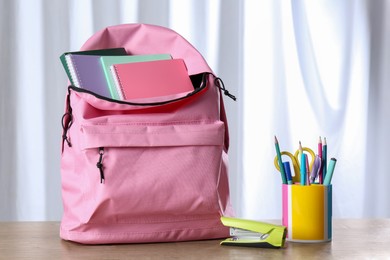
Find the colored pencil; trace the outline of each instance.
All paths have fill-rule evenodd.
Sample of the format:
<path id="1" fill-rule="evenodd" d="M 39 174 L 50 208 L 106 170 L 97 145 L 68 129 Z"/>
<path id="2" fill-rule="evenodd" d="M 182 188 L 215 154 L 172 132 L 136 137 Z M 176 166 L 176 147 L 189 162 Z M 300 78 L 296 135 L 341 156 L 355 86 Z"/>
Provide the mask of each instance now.
<path id="1" fill-rule="evenodd" d="M 321 159 L 322 157 L 322 142 L 321 137 L 319 137 L 318 146 L 318 155 Z M 323 173 L 322 166 L 319 171 L 319 183 L 322 184 L 323 182 Z"/>
<path id="2" fill-rule="evenodd" d="M 327 146 L 326 137 L 324 137 L 322 148 L 322 166 L 323 178 L 325 178 L 327 173 Z"/>
<path id="3" fill-rule="evenodd" d="M 283 184 L 287 184 L 287 180 L 285 170 L 284 172 L 284 167 L 282 162 L 280 150 L 278 141 L 276 135 L 275 137 L 275 147 L 278 160 L 278 164 L 279 164 L 281 176 Z"/>

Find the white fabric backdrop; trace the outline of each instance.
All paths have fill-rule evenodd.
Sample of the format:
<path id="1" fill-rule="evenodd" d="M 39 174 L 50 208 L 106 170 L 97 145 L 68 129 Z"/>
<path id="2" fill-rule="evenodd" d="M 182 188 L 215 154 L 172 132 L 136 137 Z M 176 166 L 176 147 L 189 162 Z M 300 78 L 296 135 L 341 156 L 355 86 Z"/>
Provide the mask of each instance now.
<path id="1" fill-rule="evenodd" d="M 326 137 L 328 142 L 328 157 L 338 158 L 334 179 L 334 217 L 390 217 L 389 188 L 390 178 L 388 172 L 390 162 L 386 157 L 387 135 L 390 123 L 386 113 L 390 106 L 387 101 L 390 63 L 390 2 L 385 0 L 365 1 L 318 1 L 298 0 L 294 1 L 216 0 L 132 0 L 112 1 L 96 0 L 70 1 L 50 0 L 12 1 L 0 0 L 0 184 L 0 220 L 60 220 L 62 212 L 59 165 L 61 130 L 60 121 L 63 110 L 67 79 L 58 58 L 64 51 L 77 50 L 88 37 L 98 30 L 110 25 L 139 22 L 156 24 L 172 28 L 189 40 L 206 58 L 213 69 L 224 81 L 228 89 L 238 97 L 237 103 L 225 98 L 231 131 L 230 176 L 232 200 L 238 216 L 256 219 L 281 218 L 281 178 L 273 166 L 274 149 L 273 136 L 277 135 L 282 150 L 295 150 L 299 141 L 314 149 L 319 136 Z"/>

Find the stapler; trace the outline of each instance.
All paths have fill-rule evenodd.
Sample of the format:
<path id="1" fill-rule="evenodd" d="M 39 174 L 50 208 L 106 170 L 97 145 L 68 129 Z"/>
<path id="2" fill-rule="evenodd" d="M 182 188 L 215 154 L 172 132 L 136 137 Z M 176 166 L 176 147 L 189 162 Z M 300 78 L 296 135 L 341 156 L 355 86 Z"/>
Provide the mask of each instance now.
<path id="1" fill-rule="evenodd" d="M 234 246 L 256 247 L 267 248 L 280 248 L 284 246 L 285 238 L 286 240 L 287 230 L 285 226 L 270 224 L 268 223 L 242 219 L 226 217 L 222 216 L 221 221 L 224 226 L 230 227 L 230 238 L 224 240 L 220 243 L 221 245 Z"/>

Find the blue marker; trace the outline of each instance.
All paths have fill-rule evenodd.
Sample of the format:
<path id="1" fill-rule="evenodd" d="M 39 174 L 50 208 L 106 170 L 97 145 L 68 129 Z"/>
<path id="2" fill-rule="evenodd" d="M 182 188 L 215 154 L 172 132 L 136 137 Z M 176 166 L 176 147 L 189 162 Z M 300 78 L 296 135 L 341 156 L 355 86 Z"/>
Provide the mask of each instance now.
<path id="1" fill-rule="evenodd" d="M 289 184 L 293 184 L 292 179 L 291 171 L 290 167 L 290 163 L 287 161 L 288 162 L 283 162 L 284 169 L 286 174 L 287 179 L 287 183 Z"/>

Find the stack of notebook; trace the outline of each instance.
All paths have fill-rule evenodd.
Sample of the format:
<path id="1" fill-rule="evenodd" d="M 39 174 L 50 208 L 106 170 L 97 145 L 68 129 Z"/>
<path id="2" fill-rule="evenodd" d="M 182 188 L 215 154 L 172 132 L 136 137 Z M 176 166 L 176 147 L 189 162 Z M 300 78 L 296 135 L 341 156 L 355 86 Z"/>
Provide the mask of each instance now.
<path id="1" fill-rule="evenodd" d="M 147 98 L 177 94 L 194 90 L 192 83 L 189 77 L 185 63 L 182 59 L 172 59 L 171 55 L 167 54 L 137 55 L 127 55 L 124 48 L 116 48 L 112 49 L 106 49 L 64 53 L 60 58 L 71 84 L 79 88 L 83 88 L 105 97 L 121 100 L 128 100 L 142 98 Z"/>

